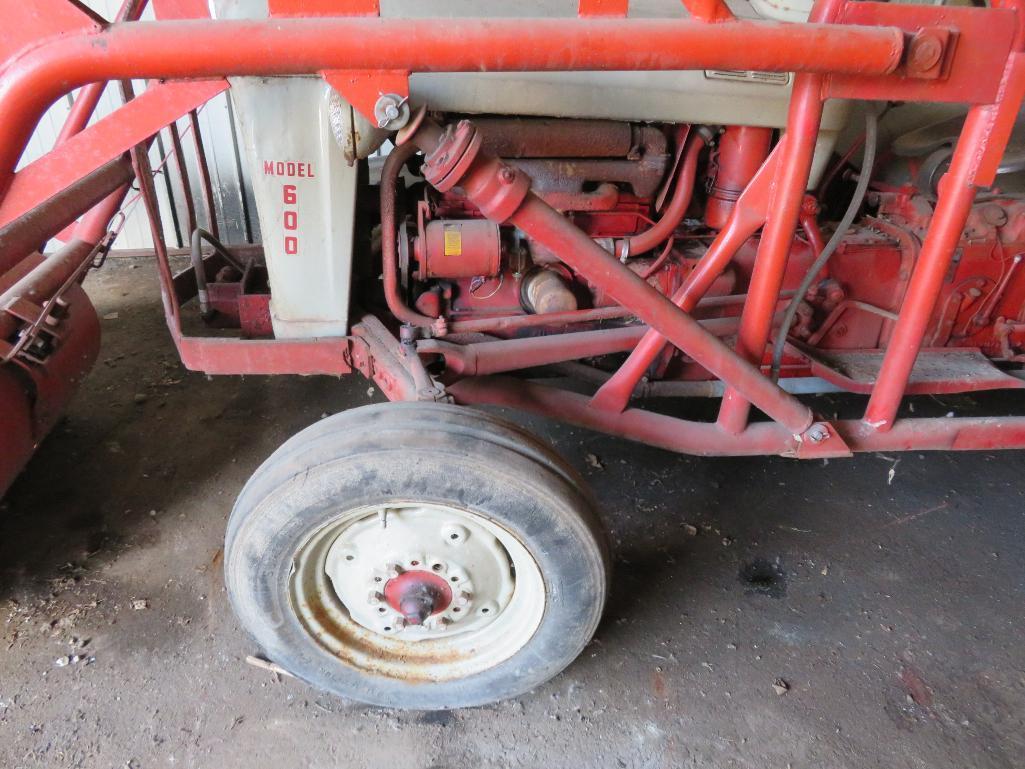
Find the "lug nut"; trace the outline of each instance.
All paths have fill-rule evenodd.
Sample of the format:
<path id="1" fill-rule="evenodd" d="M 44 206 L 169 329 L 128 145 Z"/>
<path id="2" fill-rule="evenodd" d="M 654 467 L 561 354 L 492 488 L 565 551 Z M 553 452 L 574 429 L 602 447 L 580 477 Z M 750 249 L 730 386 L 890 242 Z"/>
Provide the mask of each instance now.
<path id="1" fill-rule="evenodd" d="M 384 595 L 377 591 L 371 591 L 369 595 L 367 600 L 370 605 L 375 606 L 379 604 L 384 600 Z"/>
<path id="2" fill-rule="evenodd" d="M 472 597 L 469 593 L 461 592 L 455 599 L 455 605 L 463 607 L 468 605 Z"/>

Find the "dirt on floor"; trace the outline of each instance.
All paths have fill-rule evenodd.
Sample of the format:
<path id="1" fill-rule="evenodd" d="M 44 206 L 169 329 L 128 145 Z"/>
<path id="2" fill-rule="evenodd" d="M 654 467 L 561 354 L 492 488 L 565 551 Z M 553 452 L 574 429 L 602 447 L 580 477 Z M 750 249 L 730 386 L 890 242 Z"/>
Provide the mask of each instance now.
<path id="1" fill-rule="evenodd" d="M 616 547 L 616 577 L 604 622 L 584 654 L 565 673 L 528 695 L 488 707 L 439 713 L 392 712 L 344 701 L 245 663 L 256 650 L 231 615 L 222 584 L 222 536 L 234 498 L 251 472 L 287 437 L 323 416 L 381 398 L 362 378 L 210 378 L 182 370 L 162 322 L 152 263 L 115 260 L 87 283 L 103 321 L 101 359 L 56 429 L 0 506 L 0 767 L 200 767 L 204 769 L 314 767 L 488 768 L 495 767 L 843 767 L 1004 768 L 1025 767 L 1025 453 L 863 455 L 851 460 L 799 462 L 776 458 L 700 459 L 679 456 L 541 420 L 517 417 L 553 443 L 586 477 L 599 498 Z"/>

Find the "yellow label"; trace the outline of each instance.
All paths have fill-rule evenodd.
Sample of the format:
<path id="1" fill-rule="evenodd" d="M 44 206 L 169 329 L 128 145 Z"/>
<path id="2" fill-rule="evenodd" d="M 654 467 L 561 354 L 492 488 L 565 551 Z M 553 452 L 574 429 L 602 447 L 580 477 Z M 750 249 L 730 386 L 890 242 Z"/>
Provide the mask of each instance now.
<path id="1" fill-rule="evenodd" d="M 445 256 L 460 256 L 462 252 L 461 241 L 461 228 L 457 225 L 450 225 L 444 227 L 444 252 Z"/>

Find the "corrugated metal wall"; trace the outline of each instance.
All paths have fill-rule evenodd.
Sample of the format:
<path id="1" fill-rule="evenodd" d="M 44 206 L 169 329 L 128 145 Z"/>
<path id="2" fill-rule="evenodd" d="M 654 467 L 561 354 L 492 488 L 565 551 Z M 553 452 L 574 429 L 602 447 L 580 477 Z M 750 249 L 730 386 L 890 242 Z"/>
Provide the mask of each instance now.
<path id="1" fill-rule="evenodd" d="M 199 123 L 212 181 L 220 235 L 227 244 L 259 241 L 259 232 L 249 180 L 249 173 L 243 162 L 230 101 L 225 93 L 208 102 L 199 112 Z M 159 169 L 156 179 L 166 240 L 170 248 L 188 246 L 189 236 L 183 193 L 174 158 L 168 157 L 172 144 L 165 130 L 151 146 L 150 159 L 154 169 Z M 134 190 L 128 195 L 125 208 L 126 222 L 115 245 L 116 249 L 139 249 L 152 247 L 150 228 L 137 194 Z M 70 95 L 54 105 L 41 122 L 22 159 L 23 166 L 51 149 L 72 104 Z M 178 122 L 200 226 L 208 226 L 199 185 L 195 152 L 188 117 Z M 107 88 L 93 118 L 93 122 L 107 115 L 121 105 L 120 90 L 112 83 Z M 122 0 L 85 0 L 87 5 L 109 20 L 116 15 Z M 145 89 L 145 82 L 135 82 L 136 93 Z"/>

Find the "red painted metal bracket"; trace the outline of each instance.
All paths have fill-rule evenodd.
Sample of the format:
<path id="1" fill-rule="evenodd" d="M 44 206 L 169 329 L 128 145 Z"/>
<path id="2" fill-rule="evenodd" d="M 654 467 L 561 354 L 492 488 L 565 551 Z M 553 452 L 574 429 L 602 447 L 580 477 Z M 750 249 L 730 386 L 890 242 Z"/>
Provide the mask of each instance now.
<path id="1" fill-rule="evenodd" d="M 156 18 L 162 20 L 205 19 L 210 19 L 210 12 L 205 0 L 150 0 Z"/>
<path id="2" fill-rule="evenodd" d="M 595 17 L 611 17 L 624 18 L 628 15 L 629 0 L 579 0 L 578 5 L 578 16 L 582 18 Z"/>
<path id="3" fill-rule="evenodd" d="M 375 106 L 382 95 L 394 95 L 403 100 L 409 100 L 409 72 L 394 70 L 328 70 L 321 72 L 322 78 L 341 95 L 372 124 L 377 125 L 378 121 L 375 115 Z"/>
<path id="4" fill-rule="evenodd" d="M 380 11 L 379 0 L 269 0 L 268 5 L 269 15 L 276 17 L 309 17 L 340 16 L 378 16 Z"/>
<path id="5" fill-rule="evenodd" d="M 154 84 L 144 93 L 124 106 L 77 134 L 15 174 L 10 187 L 0 203 L 0 228 L 8 224 L 67 188 L 72 187 L 97 168 L 118 157 L 135 145 L 145 140 L 173 121 L 199 106 L 228 87 L 225 80 Z"/>
<path id="6" fill-rule="evenodd" d="M 996 101 L 1005 63 L 1012 50 L 1018 23 L 1016 12 L 1005 9 L 893 4 L 874 2 L 848 2 L 844 6 L 837 23 L 850 25 L 895 27 L 904 30 L 907 40 L 906 51 L 900 67 L 890 75 L 868 77 L 855 74 L 833 74 L 828 77 L 823 93 L 825 98 L 847 98 L 886 101 L 952 102 L 974 104 L 987 104 Z"/>

